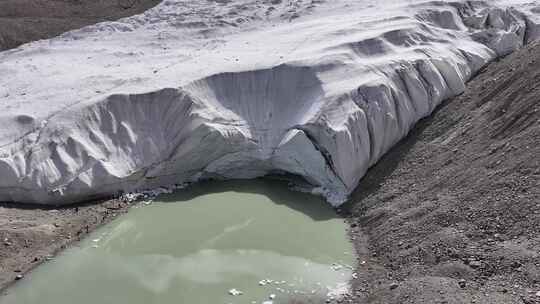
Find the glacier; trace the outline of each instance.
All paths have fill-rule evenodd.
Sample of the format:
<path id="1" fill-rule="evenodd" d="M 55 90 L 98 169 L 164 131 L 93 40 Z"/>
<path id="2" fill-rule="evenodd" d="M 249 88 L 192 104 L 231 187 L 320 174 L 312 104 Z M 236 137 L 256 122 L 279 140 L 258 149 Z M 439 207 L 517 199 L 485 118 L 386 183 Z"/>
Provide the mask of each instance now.
<path id="1" fill-rule="evenodd" d="M 507 54 L 540 37 L 540 4 L 524 0 L 465 1 L 311 0 L 264 1 L 260 0 L 212 1 L 166 0 L 143 14 L 74 30 L 52 39 L 33 42 L 0 54 L 0 201 L 59 205 L 113 196 L 121 193 L 194 182 L 204 179 L 247 179 L 273 174 L 289 174 L 301 177 L 335 206 L 343 203 L 367 171 L 421 119 L 429 115 L 442 101 L 462 93 L 466 82 L 491 61 Z"/>

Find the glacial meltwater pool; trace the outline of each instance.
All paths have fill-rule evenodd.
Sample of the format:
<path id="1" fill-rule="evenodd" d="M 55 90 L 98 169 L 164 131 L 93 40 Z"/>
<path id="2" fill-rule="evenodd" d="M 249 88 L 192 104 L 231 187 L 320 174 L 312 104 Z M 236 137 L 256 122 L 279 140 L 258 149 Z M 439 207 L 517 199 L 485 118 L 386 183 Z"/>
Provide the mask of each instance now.
<path id="1" fill-rule="evenodd" d="M 352 275 L 353 249 L 346 235 L 346 225 L 322 199 L 308 194 L 290 191 L 284 182 L 268 180 L 205 182 L 171 194 L 161 196 L 150 205 L 131 208 L 129 212 L 92 234 L 83 241 L 51 261 L 42 265 L 8 290 L 7 295 L 0 298 L 2 304 L 193 304 L 294 303 L 299 299 L 308 300 L 301 303 L 320 303 L 332 292 L 346 284 Z M 243 294 L 233 296 L 238 291 Z"/>

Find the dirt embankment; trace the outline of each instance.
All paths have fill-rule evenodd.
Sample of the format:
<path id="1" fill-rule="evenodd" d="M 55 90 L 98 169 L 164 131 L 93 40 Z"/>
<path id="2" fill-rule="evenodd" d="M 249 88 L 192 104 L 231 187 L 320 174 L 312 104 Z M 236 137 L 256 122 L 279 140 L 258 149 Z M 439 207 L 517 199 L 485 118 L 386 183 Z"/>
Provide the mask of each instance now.
<path id="1" fill-rule="evenodd" d="M 16 47 L 24 43 L 56 36 L 67 31 L 108 20 L 115 20 L 140 13 L 158 4 L 162 0 L 1 0 L 0 5 L 0 51 Z"/>
<path id="2" fill-rule="evenodd" d="M 58 208 L 36 208 L 36 206 L 14 205 L 10 203 L 0 205 L 0 291 L 4 289 L 27 272 L 42 262 L 51 258 L 57 253 L 72 243 L 78 241 L 90 232 L 113 219 L 118 215 L 124 213 L 130 207 L 126 203 L 115 200 L 97 202 L 90 204 Z"/>
<path id="3" fill-rule="evenodd" d="M 379 162 L 362 181 L 348 208 L 351 213 L 352 232 L 360 257 L 359 278 L 353 281 L 353 295 L 350 300 L 355 303 L 526 303 L 540 303 L 540 44 L 537 43 L 489 66 L 470 83 L 465 93 L 441 106 L 433 116 L 422 121 L 411 134 Z"/>

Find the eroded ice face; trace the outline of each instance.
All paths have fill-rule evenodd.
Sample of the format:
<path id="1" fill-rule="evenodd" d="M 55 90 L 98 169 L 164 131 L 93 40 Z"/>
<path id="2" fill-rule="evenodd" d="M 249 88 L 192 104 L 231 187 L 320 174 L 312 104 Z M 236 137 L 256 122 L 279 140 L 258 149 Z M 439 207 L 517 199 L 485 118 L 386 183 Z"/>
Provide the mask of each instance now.
<path id="1" fill-rule="evenodd" d="M 249 178 L 282 171 L 302 176 L 333 204 L 342 203 L 371 165 L 408 133 L 418 120 L 430 114 L 441 101 L 461 93 L 467 80 L 489 61 L 513 51 L 527 42 L 540 37 L 539 6 L 532 1 L 356 1 L 282 1 L 276 4 L 252 0 L 222 1 L 169 0 L 140 15 L 83 28 L 50 40 L 36 42 L 0 54 L 0 201 L 17 201 L 44 204 L 63 204 L 113 194 L 197 180 L 202 177 Z"/>
<path id="2" fill-rule="evenodd" d="M 133 209 L 128 213 L 90 236 L 78 246 L 69 250 L 54 260 L 39 267 L 0 299 L 3 304 L 34 304 L 51 303 L 62 304 L 129 303 L 134 304 L 167 303 L 261 303 L 274 294 L 274 303 L 287 303 L 291 299 L 326 299 L 328 293 L 340 288 L 351 278 L 353 262 L 352 247 L 345 234 L 345 224 L 324 201 L 310 195 L 289 191 L 282 182 L 256 180 L 251 182 L 204 183 L 177 193 L 160 197 L 150 205 Z M 233 296 L 234 291 L 241 291 L 242 295 Z"/>

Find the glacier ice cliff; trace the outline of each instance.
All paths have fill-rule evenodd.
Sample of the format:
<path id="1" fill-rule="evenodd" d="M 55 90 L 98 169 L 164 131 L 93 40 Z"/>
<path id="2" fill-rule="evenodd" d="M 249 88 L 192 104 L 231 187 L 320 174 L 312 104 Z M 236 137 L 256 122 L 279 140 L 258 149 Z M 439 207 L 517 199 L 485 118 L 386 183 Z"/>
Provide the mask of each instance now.
<path id="1" fill-rule="evenodd" d="M 285 1 L 273 6 L 266 1 L 244 0 L 226 2 L 167 0 L 141 15 L 86 27 L 49 40 L 34 42 L 0 54 L 0 200 L 42 204 L 62 204 L 104 197 L 123 192 L 184 183 L 209 178 L 253 178 L 270 174 L 288 173 L 301 176 L 334 205 L 344 202 L 370 166 L 409 132 L 417 121 L 427 116 L 444 100 L 463 92 L 466 81 L 493 59 L 503 56 L 540 37 L 540 6 L 528 1 L 387 1 Z"/>

